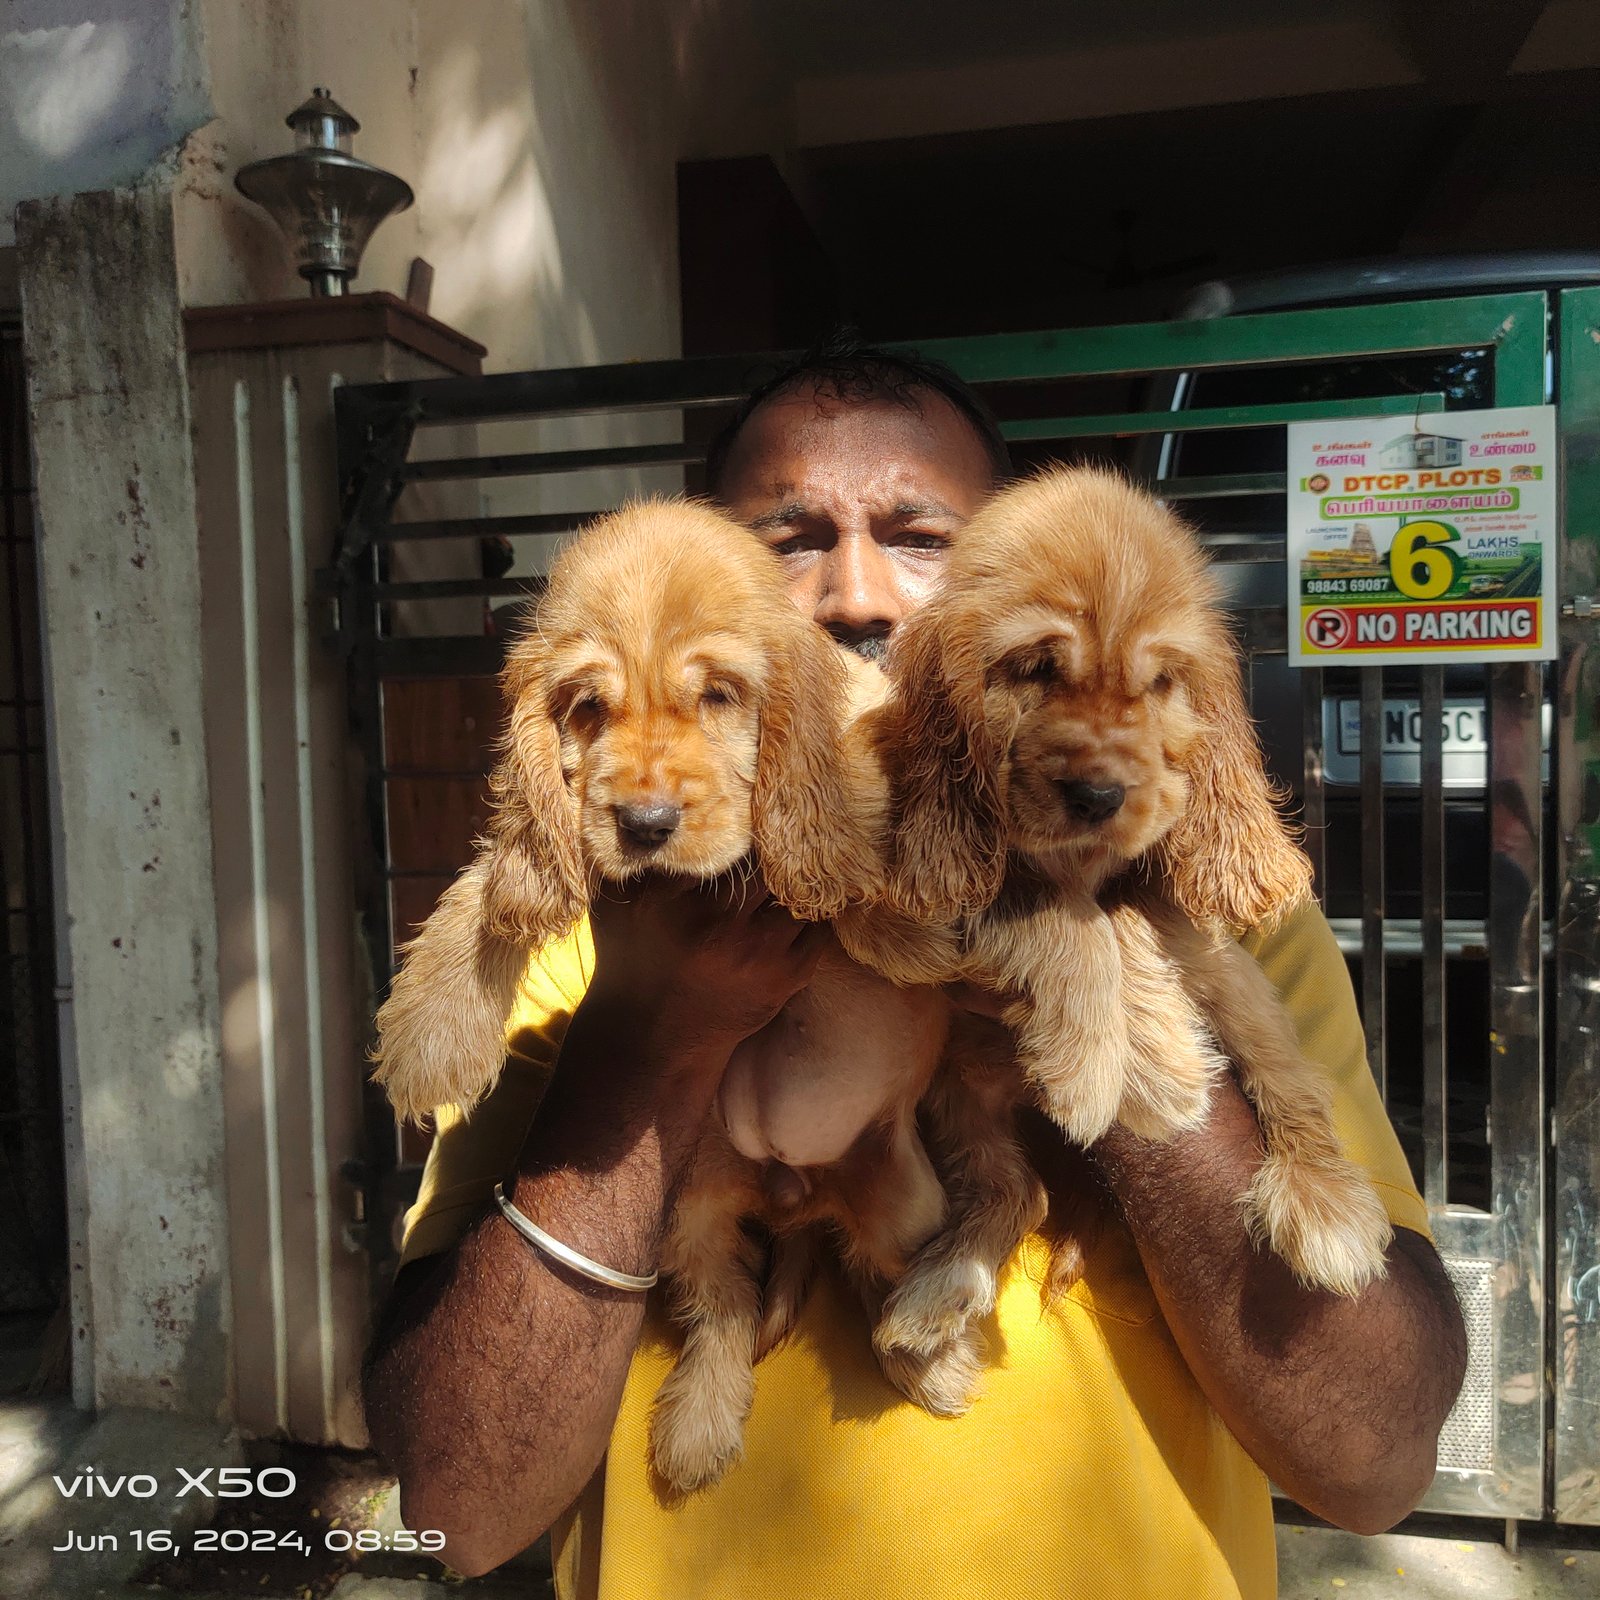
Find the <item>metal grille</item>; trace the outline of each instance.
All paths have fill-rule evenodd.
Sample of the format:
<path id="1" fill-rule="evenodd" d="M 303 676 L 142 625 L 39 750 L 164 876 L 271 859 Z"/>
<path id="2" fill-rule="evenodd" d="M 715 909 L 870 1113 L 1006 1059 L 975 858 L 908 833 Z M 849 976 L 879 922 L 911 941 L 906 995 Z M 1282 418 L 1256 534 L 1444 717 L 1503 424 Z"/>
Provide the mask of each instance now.
<path id="1" fill-rule="evenodd" d="M 0 881 L 5 899 L 0 924 L 0 1205 L 8 1223 L 0 1233 L 0 1313 L 45 1311 L 55 1306 L 65 1274 L 65 1220 L 59 1077 L 53 1003 L 55 957 L 48 839 L 39 600 L 34 541 L 33 497 L 19 329 L 0 324 L 0 711 Z"/>
<path id="2" fill-rule="evenodd" d="M 1459 1300 L 1467 1330 L 1469 1354 L 1467 1372 L 1463 1387 L 1440 1435 L 1437 1462 L 1441 1470 L 1489 1472 L 1494 1466 L 1495 1416 L 1494 1393 L 1495 1381 L 1494 1314 L 1492 1287 L 1495 1265 L 1492 1261 L 1445 1256 L 1443 1260 Z"/>

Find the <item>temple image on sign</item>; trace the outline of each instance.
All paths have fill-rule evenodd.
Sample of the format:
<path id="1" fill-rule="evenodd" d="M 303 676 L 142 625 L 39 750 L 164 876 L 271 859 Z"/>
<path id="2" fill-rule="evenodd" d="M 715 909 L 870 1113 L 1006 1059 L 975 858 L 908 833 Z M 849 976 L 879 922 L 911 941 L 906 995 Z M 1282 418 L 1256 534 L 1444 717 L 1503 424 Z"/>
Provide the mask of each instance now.
<path id="1" fill-rule="evenodd" d="M 1314 580 L 1370 576 L 1378 565 L 1379 555 L 1371 528 L 1367 523 L 1357 522 L 1350 531 L 1348 544 L 1308 549 L 1301 557 L 1302 580 Z M 1341 537 L 1337 531 L 1328 530 L 1333 538 Z"/>
<path id="2" fill-rule="evenodd" d="M 1416 430 L 1397 437 L 1379 451 L 1380 465 L 1387 468 L 1412 468 L 1457 466 L 1463 458 L 1462 439 Z"/>

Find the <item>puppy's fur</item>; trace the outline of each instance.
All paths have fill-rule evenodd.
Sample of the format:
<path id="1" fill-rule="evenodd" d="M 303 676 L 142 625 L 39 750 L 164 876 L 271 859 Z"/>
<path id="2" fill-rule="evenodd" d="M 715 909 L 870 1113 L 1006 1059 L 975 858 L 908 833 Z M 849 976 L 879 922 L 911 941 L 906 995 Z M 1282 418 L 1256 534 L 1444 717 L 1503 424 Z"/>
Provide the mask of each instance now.
<path id="1" fill-rule="evenodd" d="M 421 1118 L 447 1102 L 470 1107 L 493 1085 L 504 1059 L 503 1029 L 531 950 L 570 931 L 600 885 L 658 871 L 702 880 L 748 869 L 752 849 L 771 893 L 799 917 L 823 920 L 880 891 L 885 790 L 879 766 L 849 732 L 862 710 L 885 692 L 881 673 L 841 651 L 788 599 L 777 562 L 749 532 L 696 503 L 636 504 L 591 526 L 558 560 L 530 630 L 511 649 L 504 675 L 509 724 L 490 783 L 495 809 L 477 858 L 447 891 L 414 942 L 378 1018 L 377 1076 L 401 1115 Z M 658 1402 L 652 1432 L 655 1466 L 680 1490 L 714 1479 L 737 1455 L 753 1390 L 752 1361 L 788 1330 L 804 1293 L 808 1239 L 823 1227 L 841 1235 L 845 1264 L 875 1310 L 916 1249 L 944 1223 L 946 1198 L 919 1138 L 914 1110 L 944 1047 L 949 1006 L 938 992 L 902 993 L 833 950 L 787 1013 L 739 1049 L 727 1076 L 757 1111 L 708 1124 L 670 1224 L 663 1259 L 672 1314 L 686 1332 L 684 1351 Z M 857 1106 L 828 1149 L 792 1150 L 781 1112 L 761 1110 L 808 1061 L 849 1064 Z M 916 1354 L 887 1354 L 884 1369 L 910 1395 L 936 1411 L 964 1406 L 978 1367 L 977 1337 L 966 1328 Z M 755 1218 L 791 1244 L 779 1257 L 765 1301 L 760 1288 L 761 1248 L 744 1225 Z"/>
<path id="2" fill-rule="evenodd" d="M 379 1017 L 379 1067 L 375 1075 L 402 1116 L 421 1118 L 443 1103 L 472 1104 L 493 1085 L 503 1059 L 503 1029 L 530 949 L 567 933 L 583 915 L 597 886 L 654 871 L 708 879 L 737 867 L 755 846 L 774 896 L 801 917 L 826 918 L 874 883 L 880 867 L 871 839 L 872 803 L 840 743 L 849 686 L 842 654 L 787 600 L 772 559 L 751 536 L 704 506 L 659 502 L 633 505 L 591 526 L 557 561 L 531 627 L 511 648 L 502 676 L 509 722 L 489 784 L 495 807 L 477 858 L 446 892 L 414 942 Z M 673 805 L 682 815 L 661 843 L 644 844 L 618 821 L 625 807 Z"/>
<path id="3" fill-rule="evenodd" d="M 1262 1124 L 1267 1155 L 1243 1202 L 1250 1224 L 1305 1281 L 1351 1295 L 1382 1271 L 1391 1228 L 1369 1179 L 1344 1156 L 1332 1128 L 1324 1079 L 1300 1057 L 1292 1026 L 1270 984 L 1229 935 L 1278 920 L 1310 892 L 1309 865 L 1280 818 L 1240 689 L 1239 663 L 1202 550 L 1184 525 L 1156 500 L 1102 470 L 1057 469 L 1003 491 L 963 530 L 939 596 L 903 625 L 890 650 L 895 693 L 877 734 L 895 758 L 897 830 L 889 896 L 924 929 L 924 942 L 883 943 L 869 918 L 839 924 L 852 953 L 905 982 L 965 978 L 1020 997 L 1007 1014 L 1026 1076 L 1041 1105 L 1074 1141 L 1089 1145 L 1117 1120 L 1146 1137 L 1166 1138 L 1203 1122 L 1212 1080 L 1231 1057 Z M 953 1268 L 932 1280 L 916 1264 L 896 1292 L 903 1302 L 947 1300 Z M 892 1341 L 903 1331 L 889 1315 L 878 1336 Z"/>

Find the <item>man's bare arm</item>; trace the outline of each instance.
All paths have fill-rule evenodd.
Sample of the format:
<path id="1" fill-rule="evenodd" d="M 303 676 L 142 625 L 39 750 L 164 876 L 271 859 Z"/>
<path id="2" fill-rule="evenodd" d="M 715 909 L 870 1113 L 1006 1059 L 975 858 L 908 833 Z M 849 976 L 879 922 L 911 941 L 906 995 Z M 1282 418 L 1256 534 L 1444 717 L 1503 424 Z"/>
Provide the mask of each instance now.
<path id="1" fill-rule="evenodd" d="M 1280 1487 L 1317 1515 L 1360 1534 L 1383 1531 L 1411 1511 L 1433 1478 L 1438 1434 L 1460 1387 L 1466 1364 L 1465 1330 L 1451 1285 L 1430 1243 L 1401 1228 L 1388 1252 L 1389 1274 L 1352 1299 L 1302 1287 L 1278 1258 L 1253 1246 L 1238 1205 L 1263 1154 L 1254 1111 L 1230 1078 L 1215 1091 L 1207 1125 L 1164 1145 L 1143 1141 L 1116 1127 L 1091 1153 L 1124 1213 L 1169 1327 L 1205 1394 L 1246 1450 Z"/>
<path id="2" fill-rule="evenodd" d="M 578 1496 L 604 1454 L 643 1317 L 644 1297 L 597 1286 L 544 1258 L 493 1209 L 438 1261 L 421 1261 L 403 1273 L 368 1360 L 363 1390 L 372 1441 L 398 1474 L 406 1525 L 445 1532 L 449 1564 L 470 1576 L 492 1569 L 528 1545 Z M 667 1214 L 730 1054 L 808 980 L 824 935 L 757 901 L 734 909 L 698 895 L 654 892 L 595 908 L 597 980 L 573 1017 L 548 1091 L 518 1160 L 512 1198 L 523 1212 L 591 1258 L 633 1273 L 654 1269 Z"/>

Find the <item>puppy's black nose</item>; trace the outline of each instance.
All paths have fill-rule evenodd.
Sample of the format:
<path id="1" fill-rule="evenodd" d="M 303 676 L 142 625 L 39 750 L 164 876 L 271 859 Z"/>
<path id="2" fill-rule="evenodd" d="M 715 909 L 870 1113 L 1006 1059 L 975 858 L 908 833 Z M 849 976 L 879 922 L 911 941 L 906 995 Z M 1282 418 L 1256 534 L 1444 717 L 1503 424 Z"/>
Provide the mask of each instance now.
<path id="1" fill-rule="evenodd" d="M 648 847 L 656 847 L 666 842 L 677 828 L 682 818 L 682 807 L 668 801 L 652 799 L 641 803 L 622 805 L 616 809 L 619 827 L 638 844 Z"/>
<path id="2" fill-rule="evenodd" d="M 1085 781 L 1061 781 L 1059 785 L 1068 813 L 1084 821 L 1094 823 L 1103 821 L 1115 814 L 1123 804 L 1125 797 L 1124 787 L 1116 784 L 1100 785 Z"/>

